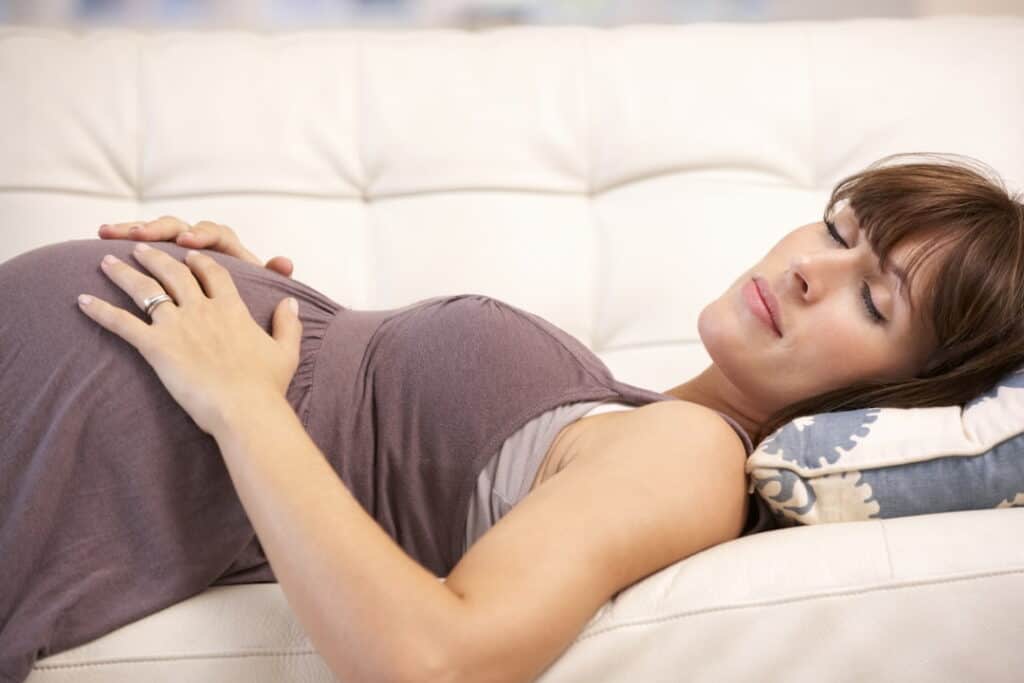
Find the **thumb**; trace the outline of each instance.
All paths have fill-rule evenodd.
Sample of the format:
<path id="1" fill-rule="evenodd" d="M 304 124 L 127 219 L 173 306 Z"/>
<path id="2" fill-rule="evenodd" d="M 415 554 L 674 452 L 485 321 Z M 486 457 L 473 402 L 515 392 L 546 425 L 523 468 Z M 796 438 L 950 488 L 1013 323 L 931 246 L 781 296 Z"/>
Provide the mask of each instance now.
<path id="1" fill-rule="evenodd" d="M 297 359 L 300 351 L 300 345 L 302 333 L 302 324 L 298 313 L 291 308 L 290 303 L 296 300 L 292 297 L 287 297 L 280 301 L 276 308 L 273 316 L 272 337 L 286 348 L 292 357 Z"/>

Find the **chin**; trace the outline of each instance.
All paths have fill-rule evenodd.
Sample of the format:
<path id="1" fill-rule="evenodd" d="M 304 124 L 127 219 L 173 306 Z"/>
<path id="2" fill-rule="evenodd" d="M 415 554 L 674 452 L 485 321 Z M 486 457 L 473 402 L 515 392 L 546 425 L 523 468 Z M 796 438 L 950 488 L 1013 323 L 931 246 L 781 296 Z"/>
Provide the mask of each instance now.
<path id="1" fill-rule="evenodd" d="M 714 310 L 717 302 L 712 302 L 703 308 L 698 316 L 697 323 L 698 334 L 702 344 L 709 354 L 714 358 L 716 350 L 726 347 L 741 344 L 742 340 L 738 339 L 738 330 L 734 323 L 730 328 L 730 321 L 724 319 Z"/>
<path id="2" fill-rule="evenodd" d="M 715 365 L 723 368 L 732 364 L 733 357 L 743 353 L 743 347 L 742 340 L 738 338 L 736 327 L 730 328 L 729 324 L 714 313 L 713 304 L 704 308 L 698 316 L 697 326 L 701 343 Z"/>
<path id="3" fill-rule="evenodd" d="M 750 349 L 750 339 L 744 334 L 735 318 L 724 319 L 714 311 L 714 304 L 710 304 L 702 310 L 698 317 L 698 330 L 701 341 L 712 362 L 723 376 L 732 384 L 745 392 L 760 395 L 760 389 L 752 385 L 763 373 L 755 364 L 758 356 Z"/>

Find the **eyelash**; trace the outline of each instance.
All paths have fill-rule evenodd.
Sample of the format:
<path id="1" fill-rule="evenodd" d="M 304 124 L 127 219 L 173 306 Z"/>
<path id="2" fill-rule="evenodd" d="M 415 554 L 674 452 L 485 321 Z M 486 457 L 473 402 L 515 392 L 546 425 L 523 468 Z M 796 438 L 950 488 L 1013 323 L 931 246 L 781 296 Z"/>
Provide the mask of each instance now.
<path id="1" fill-rule="evenodd" d="M 869 318 L 877 324 L 882 324 L 886 319 L 882 316 L 873 303 L 870 294 L 870 290 L 866 282 L 863 283 L 862 296 Z M 825 224 L 833 240 L 840 244 L 845 248 L 849 248 L 849 246 L 839 234 L 835 228 L 834 224 L 826 219 Z"/>

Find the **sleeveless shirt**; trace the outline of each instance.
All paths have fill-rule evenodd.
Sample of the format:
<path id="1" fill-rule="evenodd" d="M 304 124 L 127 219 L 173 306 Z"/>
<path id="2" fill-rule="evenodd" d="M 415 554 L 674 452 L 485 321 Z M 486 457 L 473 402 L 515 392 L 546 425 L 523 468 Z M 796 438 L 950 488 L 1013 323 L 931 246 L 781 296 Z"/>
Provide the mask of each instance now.
<path id="1" fill-rule="evenodd" d="M 201 431 L 167 391 L 152 368 L 133 346 L 88 318 L 76 305 L 77 294 L 90 293 L 150 324 L 143 311 L 98 266 L 109 252 L 146 273 L 132 256 L 135 241 L 89 239 L 50 244 L 0 263 L 0 459 L 0 679 L 23 681 L 36 660 L 80 645 L 215 586 L 276 581 L 212 436 Z M 506 441 L 534 419 L 570 403 L 612 401 L 635 407 L 675 397 L 620 382 L 583 343 L 543 318 L 496 299 L 478 294 L 441 295 L 389 310 L 348 309 L 301 282 L 228 255 L 202 250 L 228 270 L 252 317 L 269 335 L 274 308 L 286 295 L 298 298 L 302 328 L 299 364 L 285 397 L 328 463 L 359 503 L 409 557 L 443 578 L 464 553 L 467 517 L 479 474 Z M 150 245 L 182 262 L 188 249 L 159 241 Z"/>

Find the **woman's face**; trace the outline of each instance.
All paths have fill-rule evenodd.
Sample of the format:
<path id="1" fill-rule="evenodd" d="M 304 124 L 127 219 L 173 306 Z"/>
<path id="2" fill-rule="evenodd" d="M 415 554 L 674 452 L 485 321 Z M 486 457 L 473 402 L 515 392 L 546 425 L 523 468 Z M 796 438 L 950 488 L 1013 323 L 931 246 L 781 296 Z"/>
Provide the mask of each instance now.
<path id="1" fill-rule="evenodd" d="M 921 244 L 908 239 L 891 250 L 889 271 L 881 272 L 879 260 L 848 205 L 835 214 L 834 227 L 848 247 L 836 241 L 822 221 L 800 226 L 781 239 L 761 261 L 737 279 L 723 295 L 704 308 L 698 317 L 698 330 L 706 349 L 722 373 L 754 403 L 771 409 L 866 379 L 894 379 L 914 376 L 922 369 L 934 345 L 925 329 L 915 321 L 914 312 L 922 305 L 921 294 L 938 259 L 927 259 L 916 277 L 913 303 L 892 267 L 906 268 L 909 255 Z M 773 293 L 779 308 L 780 336 L 754 313 L 742 289 L 755 278 Z M 885 320 L 876 320 L 871 311 L 871 304 Z M 870 305 L 864 302 L 866 283 Z"/>

